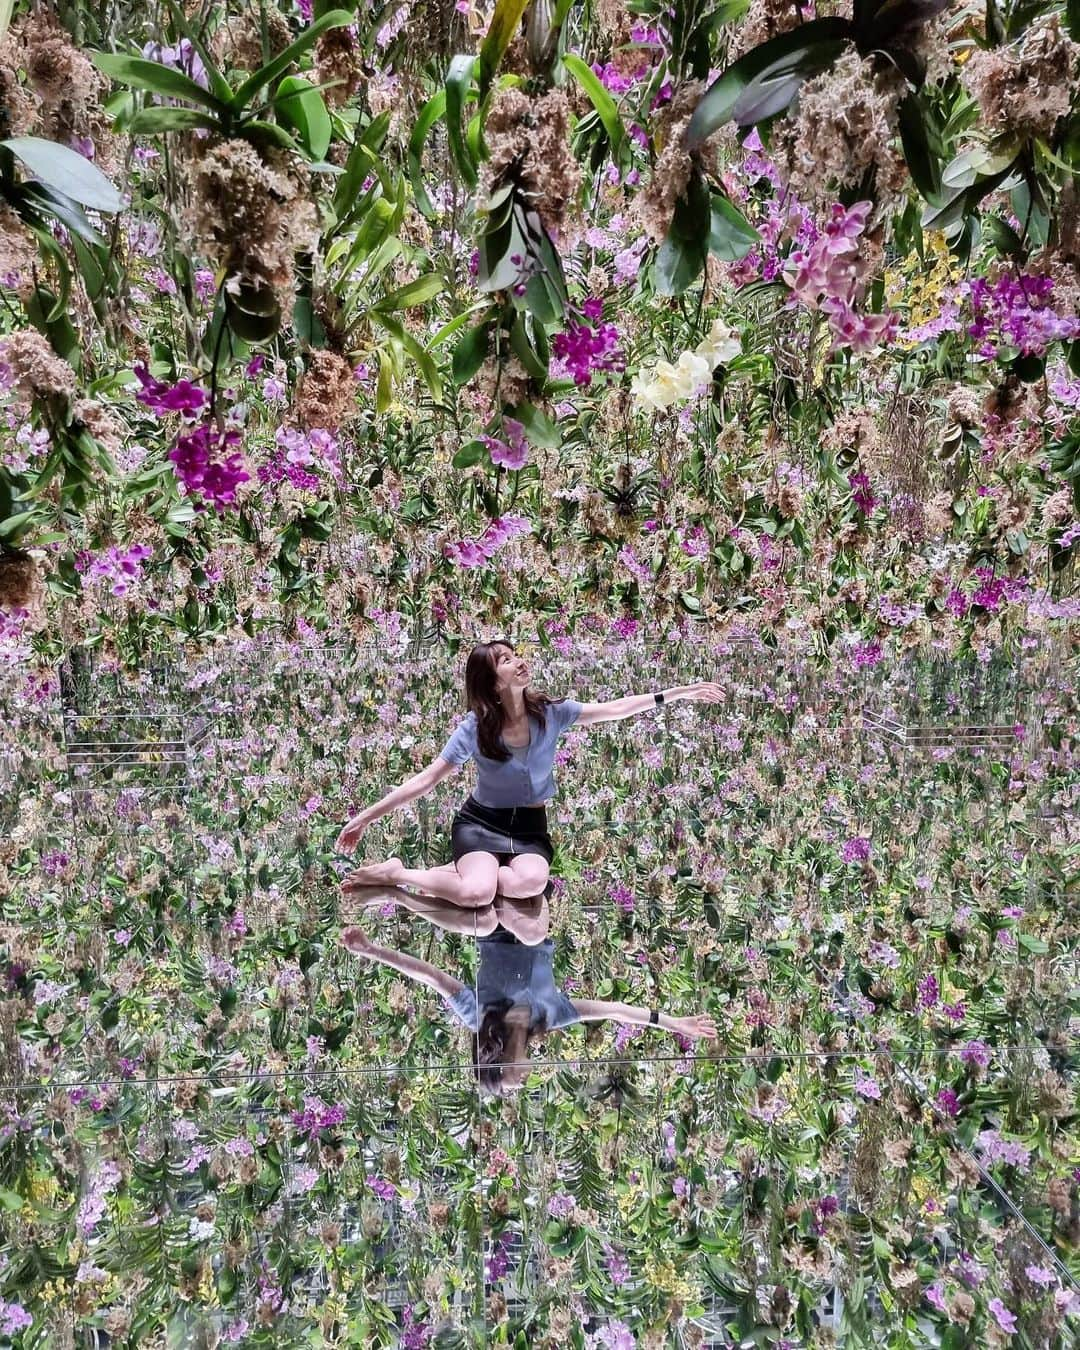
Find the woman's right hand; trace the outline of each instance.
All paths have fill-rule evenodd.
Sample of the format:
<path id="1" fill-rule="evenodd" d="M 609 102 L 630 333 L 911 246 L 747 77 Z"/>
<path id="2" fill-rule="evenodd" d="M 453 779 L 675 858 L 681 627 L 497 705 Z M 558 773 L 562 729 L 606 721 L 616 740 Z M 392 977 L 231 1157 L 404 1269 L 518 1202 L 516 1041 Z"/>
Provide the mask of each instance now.
<path id="1" fill-rule="evenodd" d="M 699 1014 L 694 1016 L 674 1019 L 677 1024 L 674 1030 L 690 1038 L 700 1038 L 717 1039 L 718 1033 L 713 1017 L 708 1014 Z"/>
<path id="2" fill-rule="evenodd" d="M 342 933 L 342 941 L 347 950 L 357 956 L 369 956 L 375 949 L 375 944 L 371 942 L 365 931 L 360 926 L 351 926 L 344 929 Z"/>
<path id="3" fill-rule="evenodd" d="M 362 812 L 348 822 L 337 838 L 335 848 L 340 852 L 349 852 L 354 849 L 361 835 L 372 822 L 365 812 Z"/>

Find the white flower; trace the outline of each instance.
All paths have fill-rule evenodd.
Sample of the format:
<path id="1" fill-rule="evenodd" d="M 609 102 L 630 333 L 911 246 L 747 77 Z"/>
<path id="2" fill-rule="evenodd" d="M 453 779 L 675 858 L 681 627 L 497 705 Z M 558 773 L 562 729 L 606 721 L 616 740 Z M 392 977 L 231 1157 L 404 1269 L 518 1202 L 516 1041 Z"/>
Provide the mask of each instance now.
<path id="1" fill-rule="evenodd" d="M 677 368 L 681 382 L 681 393 L 683 397 L 688 397 L 710 381 L 714 364 L 698 351 L 684 351 L 680 356 Z"/>
<path id="2" fill-rule="evenodd" d="M 713 366 L 729 362 L 741 353 L 741 341 L 737 333 L 721 320 L 715 319 L 708 334 L 697 347 L 697 352 L 710 361 Z"/>

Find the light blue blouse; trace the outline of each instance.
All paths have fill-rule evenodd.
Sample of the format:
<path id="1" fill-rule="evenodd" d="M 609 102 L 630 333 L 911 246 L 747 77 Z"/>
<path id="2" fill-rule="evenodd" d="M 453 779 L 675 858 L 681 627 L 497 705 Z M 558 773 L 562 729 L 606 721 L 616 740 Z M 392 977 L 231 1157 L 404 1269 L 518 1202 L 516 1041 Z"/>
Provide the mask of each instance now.
<path id="1" fill-rule="evenodd" d="M 459 1020 L 472 1031 L 478 1029 L 478 1010 L 506 998 L 517 1004 L 528 1005 L 532 1008 L 531 1024 L 536 1025 L 542 1012 L 546 1015 L 548 1030 L 570 1025 L 581 1020 L 571 1000 L 555 986 L 553 972 L 554 943 L 550 938 L 533 946 L 514 941 L 497 940 L 506 936 L 501 932 L 496 939 L 479 939 L 476 944 L 480 959 L 475 988 L 465 985 L 447 1001 Z"/>
<path id="2" fill-rule="evenodd" d="M 522 747 L 522 753 L 514 753 L 514 747 L 508 747 L 512 757 L 504 762 L 489 759 L 478 751 L 476 714 L 470 710 L 458 725 L 439 756 L 451 764 L 463 764 L 472 757 L 476 760 L 478 772 L 473 796 L 480 804 L 494 808 L 507 808 L 550 800 L 555 794 L 553 767 L 556 746 L 559 736 L 577 720 L 584 705 L 568 698 L 545 707 L 546 726 L 542 732 L 538 722 L 530 715 L 528 719 L 531 739 L 528 747 Z"/>

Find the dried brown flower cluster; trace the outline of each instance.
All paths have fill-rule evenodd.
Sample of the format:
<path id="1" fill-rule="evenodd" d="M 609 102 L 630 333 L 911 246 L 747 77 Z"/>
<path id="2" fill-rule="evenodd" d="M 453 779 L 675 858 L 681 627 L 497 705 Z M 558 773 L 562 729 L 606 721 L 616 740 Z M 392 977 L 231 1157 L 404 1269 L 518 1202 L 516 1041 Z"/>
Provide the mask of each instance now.
<path id="1" fill-rule="evenodd" d="M 336 430 L 349 421 L 356 411 L 356 381 L 352 369 L 344 357 L 328 349 L 311 349 L 308 367 L 300 378 L 290 413 L 303 429 L 323 428 L 329 430 Z"/>
<path id="2" fill-rule="evenodd" d="M 259 6 L 266 21 L 268 51 L 264 59 L 260 12 L 254 9 L 242 14 L 229 16 L 214 34 L 211 44 L 211 53 L 219 67 L 236 69 L 252 73 L 277 56 L 291 43 L 293 36 L 288 20 L 279 10 L 264 6 Z"/>
<path id="3" fill-rule="evenodd" d="M 1018 44 L 986 51 L 975 51 L 962 69 L 962 81 L 979 104 L 981 125 L 994 134 L 1011 132 L 1048 139 L 1058 119 L 1068 112 L 1074 83 L 1080 66 L 1080 47 L 1061 30 L 1060 19 L 1056 14 L 1029 27 Z"/>
<path id="4" fill-rule="evenodd" d="M 55 15 L 42 9 L 14 21 L 3 43 L 4 93 L 13 95 L 13 102 L 6 110 L 11 125 L 23 124 L 20 130 L 3 134 L 33 134 L 63 144 L 87 138 L 93 141 L 95 163 L 107 176 L 117 172 L 121 163 L 119 143 L 111 131 L 111 120 L 100 105 L 108 94 L 110 82 L 72 42 L 71 37 Z M 26 89 L 12 89 L 14 71 L 25 71 Z M 37 100 L 29 126 L 27 97 Z M 0 108 L 6 101 L 0 96 Z"/>
<path id="5" fill-rule="evenodd" d="M 262 289 L 269 285 L 275 292 L 283 313 L 290 313 L 295 293 L 293 262 L 296 251 L 316 248 L 320 229 L 303 166 L 289 150 L 277 146 L 259 151 L 250 142 L 240 139 L 221 140 L 210 136 L 203 143 L 192 137 L 185 144 L 184 170 L 190 198 L 182 213 L 182 227 L 214 264 Z"/>
<path id="6" fill-rule="evenodd" d="M 15 292 L 24 303 L 30 298 L 34 289 L 34 268 L 38 261 L 38 253 L 36 241 L 19 217 L 7 205 L 0 205 L 0 285 Z M 0 104 L 3 99 L 2 69 L 0 71 Z"/>
<path id="7" fill-rule="evenodd" d="M 0 554 L 0 611 L 35 608 L 40 599 L 40 578 L 35 560 L 28 555 L 21 553 Z"/>
<path id="8" fill-rule="evenodd" d="M 747 52 L 772 38 L 795 28 L 807 21 L 810 16 L 807 12 L 809 5 L 804 3 L 801 13 L 797 0 L 752 0 L 749 8 L 735 29 L 727 54 L 727 65 L 732 63 Z M 820 18 L 822 12 L 820 8 L 816 11 Z"/>
<path id="9" fill-rule="evenodd" d="M 319 38 L 314 51 L 315 72 L 318 83 L 332 85 L 321 90 L 328 107 L 340 107 L 356 94 L 366 82 L 363 50 L 351 28 L 347 25 L 327 30 Z"/>
<path id="10" fill-rule="evenodd" d="M 491 156 L 481 171 L 480 194 L 487 195 L 510 179 L 515 181 L 538 213 L 547 231 L 555 238 L 564 228 L 568 208 L 578 192 L 582 175 L 569 143 L 569 104 L 562 90 L 553 89 L 538 99 L 531 99 L 517 88 L 502 89 L 494 98 L 483 130 Z"/>
<path id="11" fill-rule="evenodd" d="M 82 398 L 75 402 L 73 409 L 74 417 L 82 422 L 91 435 L 112 455 L 122 447 L 129 431 L 111 411 L 96 400 L 89 398 Z"/>
<path id="12" fill-rule="evenodd" d="M 57 396 L 73 396 L 76 387 L 75 374 L 71 366 L 57 355 L 44 335 L 32 327 L 6 335 L 0 344 L 0 359 L 11 368 L 14 385 L 27 400 Z"/>
<path id="13" fill-rule="evenodd" d="M 895 145 L 898 129 L 898 106 L 907 86 L 902 76 L 892 67 L 876 71 L 873 64 L 852 51 L 839 59 L 831 70 L 803 84 L 794 111 L 778 125 L 770 148 L 795 196 L 824 208 L 834 201 L 838 189 L 859 184 L 868 170 L 875 170 L 874 194 L 878 215 L 890 209 L 896 198 L 905 190 L 908 180 L 906 165 Z"/>
<path id="14" fill-rule="evenodd" d="M 669 231 L 676 203 L 687 188 L 696 158 L 706 172 L 718 172 L 717 152 L 722 140 L 731 134 L 730 126 L 723 128 L 705 141 L 692 155 L 685 147 L 685 134 L 694 111 L 706 87 L 703 81 L 691 81 L 676 91 L 670 103 L 657 114 L 653 138 L 659 153 L 648 185 L 635 201 L 634 209 L 643 228 L 654 242 L 662 240 Z"/>

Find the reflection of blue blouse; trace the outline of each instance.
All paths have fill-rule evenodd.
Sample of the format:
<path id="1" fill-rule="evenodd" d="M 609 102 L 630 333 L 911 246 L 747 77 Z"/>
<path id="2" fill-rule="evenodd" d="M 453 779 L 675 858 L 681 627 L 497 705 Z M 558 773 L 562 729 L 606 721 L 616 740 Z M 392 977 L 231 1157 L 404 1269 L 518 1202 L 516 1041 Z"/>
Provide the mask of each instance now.
<path id="1" fill-rule="evenodd" d="M 552 768 L 558 737 L 577 720 L 584 705 L 570 698 L 545 706 L 546 726 L 542 732 L 533 716 L 527 717 L 531 739 L 523 754 L 513 754 L 505 763 L 490 759 L 480 753 L 477 744 L 476 714 L 470 710 L 455 729 L 439 755 L 450 764 L 462 764 L 475 757 L 478 770 L 476 787 L 472 796 L 482 805 L 494 808 L 522 806 L 551 799 L 555 794 Z"/>
<path id="2" fill-rule="evenodd" d="M 523 944 L 506 930 L 500 929 L 489 937 L 477 939 L 477 946 L 480 957 L 476 988 L 465 986 L 447 1000 L 463 1025 L 476 1032 L 478 1026 L 478 1008 L 483 1009 L 503 998 L 532 1007 L 531 1025 L 537 1024 L 541 1013 L 546 1014 L 548 1029 L 563 1027 L 581 1020 L 571 1000 L 555 986 L 552 965 L 555 944 L 550 938 L 537 945 Z"/>

